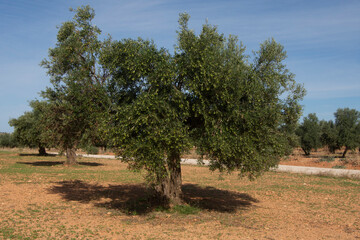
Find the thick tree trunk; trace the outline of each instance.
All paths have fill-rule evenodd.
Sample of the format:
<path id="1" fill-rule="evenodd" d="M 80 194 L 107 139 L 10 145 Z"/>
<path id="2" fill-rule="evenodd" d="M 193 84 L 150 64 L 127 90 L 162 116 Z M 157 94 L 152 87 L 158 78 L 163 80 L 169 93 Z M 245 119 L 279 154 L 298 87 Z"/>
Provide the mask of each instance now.
<path id="1" fill-rule="evenodd" d="M 44 156 L 47 155 L 45 147 L 41 146 L 39 146 L 38 151 L 40 156 Z"/>
<path id="2" fill-rule="evenodd" d="M 155 188 L 155 189 L 162 199 L 166 201 L 171 205 L 177 205 L 182 203 L 181 196 L 182 198 L 182 192 L 181 188 L 182 184 L 181 170 L 180 161 L 181 161 L 179 153 L 177 153 L 169 156 L 167 160 L 167 170 L 168 174 Z"/>
<path id="3" fill-rule="evenodd" d="M 330 153 L 334 154 L 336 150 L 336 148 L 335 147 L 331 147 L 330 145 L 329 149 Z"/>
<path id="4" fill-rule="evenodd" d="M 348 147 L 345 147 L 345 149 L 343 153 L 342 158 L 345 158 L 345 156 L 347 152 L 349 149 Z"/>
<path id="5" fill-rule="evenodd" d="M 75 165 L 77 165 L 76 157 L 76 153 L 75 148 L 67 148 L 66 151 L 66 160 L 64 164 L 68 166 Z"/>

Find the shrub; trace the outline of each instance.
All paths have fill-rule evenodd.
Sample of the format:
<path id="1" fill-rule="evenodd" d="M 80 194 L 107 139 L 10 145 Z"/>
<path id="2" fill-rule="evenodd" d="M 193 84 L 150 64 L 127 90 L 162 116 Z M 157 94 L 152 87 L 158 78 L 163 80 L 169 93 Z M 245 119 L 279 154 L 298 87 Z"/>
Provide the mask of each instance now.
<path id="1" fill-rule="evenodd" d="M 94 146 L 86 146 L 84 150 L 85 150 L 87 154 L 98 154 L 99 152 L 99 148 Z"/>

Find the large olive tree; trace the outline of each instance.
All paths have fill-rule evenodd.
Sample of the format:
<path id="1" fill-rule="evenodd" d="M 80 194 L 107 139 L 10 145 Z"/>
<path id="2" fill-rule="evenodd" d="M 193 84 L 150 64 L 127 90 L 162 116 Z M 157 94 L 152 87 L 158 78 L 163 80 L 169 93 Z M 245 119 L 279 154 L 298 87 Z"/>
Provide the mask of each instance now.
<path id="1" fill-rule="evenodd" d="M 181 14 L 179 20 L 178 41 L 174 55 L 163 49 L 158 49 L 154 43 L 140 39 L 136 40 L 127 39 L 113 42 L 102 54 L 102 64 L 108 68 L 111 75 L 108 87 L 108 91 L 112 104 L 107 131 L 118 154 L 135 169 L 144 168 L 148 171 L 149 180 L 160 195 L 174 204 L 181 202 L 181 154 L 194 146 L 210 161 L 210 170 L 230 171 L 238 170 L 243 174 L 253 177 L 277 165 L 280 158 L 288 152 L 289 140 L 300 115 L 301 108 L 298 102 L 304 95 L 304 89 L 294 81 L 294 75 L 289 72 L 283 62 L 286 57 L 285 49 L 274 40 L 267 40 L 261 45 L 252 62 L 244 53 L 244 48 L 234 36 L 224 37 L 215 27 L 205 23 L 199 36 L 188 28 L 189 15 Z"/>

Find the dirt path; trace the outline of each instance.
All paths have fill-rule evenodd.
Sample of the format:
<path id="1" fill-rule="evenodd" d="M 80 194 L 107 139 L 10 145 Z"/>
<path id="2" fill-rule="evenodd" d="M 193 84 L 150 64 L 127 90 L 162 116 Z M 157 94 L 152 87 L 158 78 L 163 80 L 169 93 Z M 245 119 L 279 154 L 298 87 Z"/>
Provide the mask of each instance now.
<path id="1" fill-rule="evenodd" d="M 278 168 L 274 169 L 274 171 L 283 172 L 299 173 L 303 174 L 312 175 L 321 175 L 330 176 L 343 177 L 360 178 L 360 170 L 342 169 L 324 168 L 314 167 L 298 166 L 282 165 L 278 165 Z M 114 159 L 115 157 L 116 156 L 108 155 L 98 155 L 84 154 L 80 156 L 92 158 L 99 158 Z M 183 165 L 184 164 L 197 165 L 199 160 L 195 159 L 188 159 L 182 158 L 181 160 Z M 204 165 L 209 165 L 209 160 L 205 160 L 203 161 Z"/>

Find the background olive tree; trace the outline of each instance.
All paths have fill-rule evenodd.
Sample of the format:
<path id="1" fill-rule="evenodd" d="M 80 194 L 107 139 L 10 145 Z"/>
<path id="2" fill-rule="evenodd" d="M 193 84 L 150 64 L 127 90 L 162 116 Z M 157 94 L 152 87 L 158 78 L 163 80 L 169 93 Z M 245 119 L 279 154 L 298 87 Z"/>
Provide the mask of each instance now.
<path id="1" fill-rule="evenodd" d="M 311 151 L 313 150 L 317 150 L 317 148 L 321 147 L 321 143 L 320 139 L 321 135 L 321 130 L 320 126 L 319 121 L 315 113 L 310 113 L 306 118 L 305 116 L 301 125 L 300 125 L 296 131 L 297 135 L 300 137 L 300 141 L 301 147 L 306 155 L 310 155 Z"/>
<path id="2" fill-rule="evenodd" d="M 56 46 L 49 49 L 49 54 L 48 59 L 43 60 L 41 64 L 47 70 L 52 86 L 43 91 L 42 95 L 47 103 L 47 109 L 43 124 L 48 130 L 48 135 L 52 142 L 62 150 L 66 150 L 67 160 L 65 164 L 69 165 L 76 164 L 76 149 L 85 136 L 90 140 L 96 139 L 102 113 L 106 107 L 106 95 L 104 91 L 104 87 L 107 77 L 107 72 L 99 63 L 99 57 L 100 51 L 106 41 L 102 42 L 98 38 L 101 32 L 99 28 L 91 24 L 91 22 L 95 15 L 94 10 L 88 6 L 84 6 L 71 11 L 75 12 L 73 20 L 65 22 L 59 27 Z"/>
<path id="3" fill-rule="evenodd" d="M 338 143 L 338 132 L 336 128 L 335 123 L 331 120 L 327 121 L 323 120 L 321 120 L 319 124 L 321 129 L 321 133 L 320 140 L 323 147 L 327 147 L 330 153 L 335 153 L 336 150 L 340 149 L 340 147 Z"/>
<path id="4" fill-rule="evenodd" d="M 334 113 L 335 117 L 335 122 L 336 128 L 338 132 L 338 145 L 345 148 L 342 157 L 344 158 L 349 150 L 354 150 L 360 146 L 360 112 L 354 109 L 344 108 L 342 109 L 340 108 Z"/>
<path id="5" fill-rule="evenodd" d="M 12 119 L 8 122 L 10 126 L 14 127 L 13 135 L 16 140 L 20 145 L 25 146 L 32 148 L 37 147 L 40 155 L 46 155 L 46 147 L 50 146 L 45 134 L 46 130 L 42 124 L 42 120 L 45 108 L 44 107 L 45 102 L 35 101 L 31 101 L 30 106 L 32 107 L 32 111 L 26 112 L 22 115 L 16 119 Z"/>
<path id="6" fill-rule="evenodd" d="M 11 148 L 18 147 L 18 144 L 13 134 L 9 133 L 5 133 L 1 132 L 0 135 L 0 147 L 6 147 Z"/>

